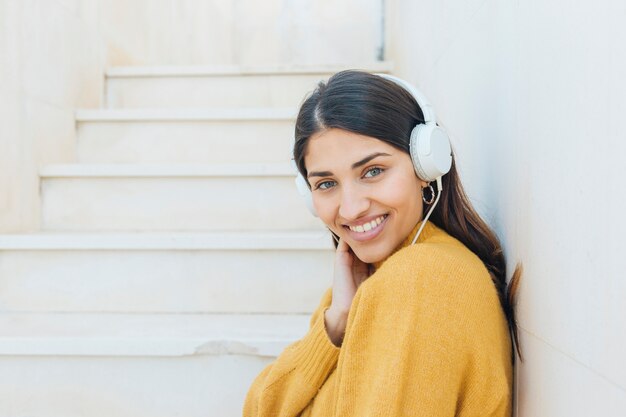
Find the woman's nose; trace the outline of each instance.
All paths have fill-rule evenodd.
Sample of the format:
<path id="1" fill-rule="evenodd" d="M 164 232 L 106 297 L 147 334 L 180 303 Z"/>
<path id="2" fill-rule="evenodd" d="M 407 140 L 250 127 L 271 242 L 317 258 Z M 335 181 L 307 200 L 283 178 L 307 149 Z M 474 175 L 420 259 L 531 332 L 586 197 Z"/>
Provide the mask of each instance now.
<path id="1" fill-rule="evenodd" d="M 367 195 L 357 187 L 352 186 L 348 187 L 343 186 L 339 210 L 339 215 L 346 220 L 354 220 L 359 218 L 363 215 L 367 213 L 370 205 L 370 201 Z"/>

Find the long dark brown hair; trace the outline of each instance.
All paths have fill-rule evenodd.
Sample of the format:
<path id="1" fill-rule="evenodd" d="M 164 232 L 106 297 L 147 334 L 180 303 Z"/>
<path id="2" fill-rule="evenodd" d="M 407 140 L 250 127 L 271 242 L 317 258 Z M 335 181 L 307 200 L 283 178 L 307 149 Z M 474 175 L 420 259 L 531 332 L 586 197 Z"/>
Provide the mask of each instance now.
<path id="1" fill-rule="evenodd" d="M 304 159 L 308 139 L 314 134 L 325 129 L 336 128 L 376 138 L 408 153 L 410 133 L 415 125 L 424 122 L 423 114 L 417 102 L 409 92 L 395 83 L 376 75 L 361 71 L 347 70 L 336 73 L 325 82 L 321 80 L 315 90 L 303 101 L 297 117 L 295 131 L 294 158 L 300 173 L 306 178 L 307 174 Z M 498 237 L 476 212 L 463 189 L 456 167 L 454 155 L 450 171 L 442 177 L 442 195 L 429 220 L 460 241 L 481 259 L 488 271 L 497 290 L 500 302 L 507 319 L 519 357 L 523 361 L 520 349 L 514 309 L 517 291 L 522 273 L 522 266 L 518 263 L 508 286 L 506 282 L 506 263 L 504 254 Z M 512 362 L 516 361 L 513 353 Z"/>

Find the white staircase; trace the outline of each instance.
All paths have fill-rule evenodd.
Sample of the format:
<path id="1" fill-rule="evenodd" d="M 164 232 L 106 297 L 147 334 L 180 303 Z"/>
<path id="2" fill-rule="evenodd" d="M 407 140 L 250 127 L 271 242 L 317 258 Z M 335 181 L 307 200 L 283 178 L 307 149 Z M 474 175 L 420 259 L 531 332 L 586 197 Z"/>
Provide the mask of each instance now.
<path id="1" fill-rule="evenodd" d="M 76 111 L 77 155 L 76 164 L 48 166 L 41 170 L 42 230 L 34 234 L 0 235 L 0 416 L 80 416 L 91 417 L 134 416 L 241 416 L 242 402 L 252 379 L 287 345 L 307 332 L 309 316 L 332 281 L 332 243 L 319 220 L 309 215 L 294 188 L 294 172 L 289 163 L 296 110 L 308 91 L 341 67 L 281 67 L 114 68 L 106 74 L 106 109 Z M 377 63 L 359 67 L 374 72 L 390 72 L 389 63 Z"/>

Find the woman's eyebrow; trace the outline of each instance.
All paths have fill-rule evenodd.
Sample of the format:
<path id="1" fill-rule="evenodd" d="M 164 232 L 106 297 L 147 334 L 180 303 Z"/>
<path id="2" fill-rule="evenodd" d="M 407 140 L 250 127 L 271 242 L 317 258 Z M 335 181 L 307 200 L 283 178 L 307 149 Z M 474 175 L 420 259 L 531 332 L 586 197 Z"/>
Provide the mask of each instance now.
<path id="1" fill-rule="evenodd" d="M 379 156 L 392 156 L 388 154 L 383 152 L 377 152 L 366 157 L 359 161 L 352 164 L 352 169 L 358 168 L 359 167 L 365 164 L 375 158 Z"/>
<path id="2" fill-rule="evenodd" d="M 353 163 L 351 167 L 353 169 L 357 168 L 367 163 L 373 159 L 379 156 L 390 156 L 392 155 L 382 152 L 378 152 L 370 155 L 357 162 Z M 312 172 L 308 173 L 307 178 L 317 176 L 321 177 L 326 176 L 333 176 L 332 172 L 328 171 L 321 171 L 317 172 Z"/>

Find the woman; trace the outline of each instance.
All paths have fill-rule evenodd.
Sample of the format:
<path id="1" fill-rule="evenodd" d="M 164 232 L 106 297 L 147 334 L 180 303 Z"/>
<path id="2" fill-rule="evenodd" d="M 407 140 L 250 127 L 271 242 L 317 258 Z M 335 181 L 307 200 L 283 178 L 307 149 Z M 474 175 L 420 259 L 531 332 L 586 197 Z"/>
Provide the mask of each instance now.
<path id="1" fill-rule="evenodd" d="M 517 346 L 517 331 L 512 302 L 522 269 L 518 265 L 507 291 L 505 259 L 498 239 L 473 209 L 463 191 L 445 133 L 435 125 L 432 109 L 423 96 L 402 79 L 357 71 L 341 71 L 323 83 L 303 102 L 296 121 L 294 158 L 312 202 L 312 208 L 334 235 L 336 248 L 334 280 L 311 318 L 308 334 L 288 347 L 255 378 L 244 403 L 244 417 L 287 416 L 358 416 L 511 416 L 512 398 L 513 337 Z"/>

